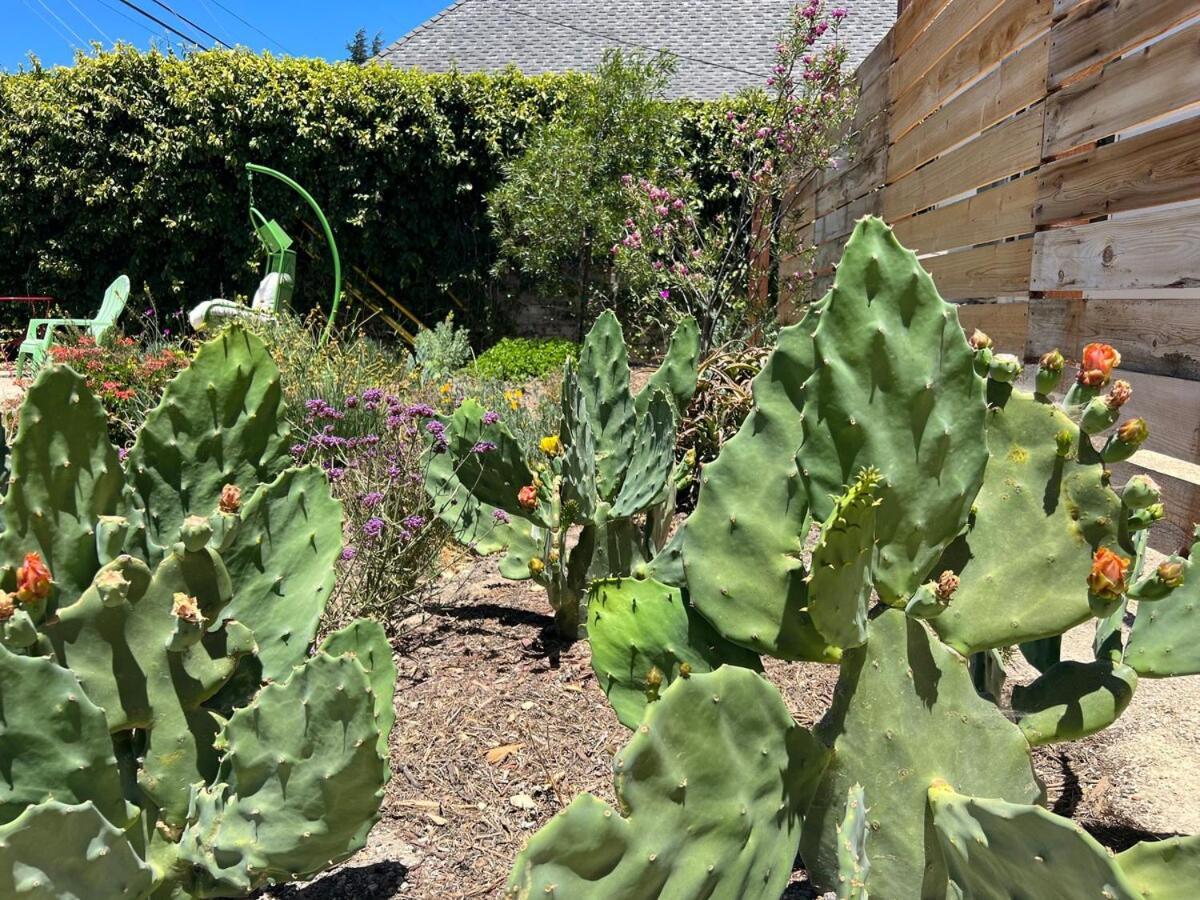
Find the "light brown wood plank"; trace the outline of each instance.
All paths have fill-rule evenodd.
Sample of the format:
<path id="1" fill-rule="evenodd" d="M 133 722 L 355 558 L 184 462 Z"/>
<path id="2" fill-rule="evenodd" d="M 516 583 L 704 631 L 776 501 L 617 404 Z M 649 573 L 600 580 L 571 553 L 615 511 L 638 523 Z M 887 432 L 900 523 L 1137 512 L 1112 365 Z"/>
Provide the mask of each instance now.
<path id="1" fill-rule="evenodd" d="M 957 303 L 956 307 L 960 322 L 966 334 L 970 335 L 977 328 L 989 335 L 1000 352 L 1011 352 L 1023 357 L 1028 337 L 1029 323 L 1029 301 L 1020 300 L 1012 302 L 999 302 Z"/>
<path id="2" fill-rule="evenodd" d="M 991 17 L 994 11 L 1014 0 L 955 0 L 943 9 L 920 38 L 896 56 L 891 72 L 892 99 L 897 98 L 914 87 L 937 62 L 949 53 L 975 29 Z"/>
<path id="3" fill-rule="evenodd" d="M 1049 51 L 1049 34 L 1006 59 L 997 69 L 937 110 L 917 128 L 909 131 L 898 139 L 889 152 L 888 167 L 888 180 L 893 181 L 955 145 L 986 129 L 1010 115 L 1032 104 L 1045 95 L 1045 75 Z"/>
<path id="4" fill-rule="evenodd" d="M 1167 554 L 1177 553 L 1185 546 L 1190 546 L 1195 523 L 1200 522 L 1200 485 L 1189 478 L 1181 478 L 1153 467 L 1137 465 L 1130 462 L 1111 467 L 1113 484 L 1119 490 L 1132 475 L 1145 474 L 1152 478 L 1161 488 L 1166 516 L 1152 528 L 1149 540 L 1150 546 L 1154 549 Z"/>
<path id="5" fill-rule="evenodd" d="M 1073 8 L 1085 0 L 1054 0 L 1053 9 L 1053 16 L 1055 20 L 1065 17 Z"/>
<path id="6" fill-rule="evenodd" d="M 1048 224 L 1200 198 L 1200 117 L 1195 117 L 1169 126 L 1089 150 L 1044 166 L 1039 173 L 1039 199 L 1036 215 L 1039 224 Z"/>
<path id="7" fill-rule="evenodd" d="M 1134 371 L 1195 380 L 1200 380 L 1200 299 L 1099 299 L 1061 300 L 1044 298 L 1032 301 L 1030 314 L 1031 330 L 1038 343 L 1032 350 L 1036 352 L 1058 347 L 1067 355 L 1077 355 L 1081 347 L 1090 342 L 1107 342 L 1117 348 L 1123 356 L 1123 371 Z M 1192 391 L 1197 397 L 1196 420 L 1200 427 L 1200 384 L 1196 384 Z"/>
<path id="8" fill-rule="evenodd" d="M 933 277 L 940 294 L 948 300 L 986 298 L 1006 294 L 1019 294 L 1028 291 L 1030 265 L 1034 243 L 1030 238 L 1017 241 L 950 253 L 919 260 Z"/>
<path id="9" fill-rule="evenodd" d="M 880 191 L 858 199 L 851 203 L 839 208 L 828 214 L 817 219 L 816 226 L 816 243 L 823 245 L 849 234 L 858 220 L 865 215 L 880 213 L 881 204 Z"/>
<path id="10" fill-rule="evenodd" d="M 1033 210 L 1037 195 L 1037 180 L 1030 175 L 985 191 L 953 204 L 902 220 L 893 228 L 900 242 L 920 253 L 925 253 L 989 242 L 1034 231 Z"/>
<path id="11" fill-rule="evenodd" d="M 1040 147 L 1045 105 L 1038 105 L 1002 123 L 973 141 L 948 153 L 887 187 L 884 193 L 885 218 L 891 222 L 933 205 L 942 200 L 1037 166 L 1040 161 Z"/>
<path id="12" fill-rule="evenodd" d="M 941 105 L 955 92 L 983 74 L 1024 45 L 1048 30 L 1050 23 L 1050 0 L 1006 0 L 984 20 L 970 23 L 979 25 L 968 33 L 955 32 L 953 49 L 937 60 L 931 69 L 920 74 L 916 81 L 907 81 L 903 65 L 909 57 L 903 54 L 892 70 L 891 88 L 893 125 L 891 132 L 894 139 L 915 125 Z"/>
<path id="13" fill-rule="evenodd" d="M 869 90 L 878 87 L 886 94 L 889 70 L 893 61 L 894 31 L 890 30 L 860 64 L 855 73 L 856 80 L 861 93 L 865 93 Z"/>
<path id="14" fill-rule="evenodd" d="M 887 156 L 887 147 L 879 147 L 867 158 L 854 160 L 845 168 L 841 170 L 837 178 L 822 186 L 817 195 L 816 208 L 819 215 L 824 215 L 872 191 L 878 190 L 884 185 Z"/>
<path id="15" fill-rule="evenodd" d="M 1200 100 L 1200 26 L 1200 22 L 1132 55 L 1111 63 L 1094 75 L 1066 87 L 1049 98 L 1043 155 L 1049 158 L 1175 111 Z"/>
<path id="16" fill-rule="evenodd" d="M 1066 290 L 1103 290 L 1196 288 L 1200 285 L 1200 205 L 1156 211 L 1132 217 L 1040 232 L 1036 237 L 1036 248 L 1031 289 L 1037 291 Z"/>
<path id="17" fill-rule="evenodd" d="M 1072 10 L 1070 16 L 1054 26 L 1050 57 L 1049 87 L 1056 88 L 1080 73 L 1104 63 L 1195 15 L 1198 11 L 1195 0 L 1088 0 Z"/>
<path id="18" fill-rule="evenodd" d="M 894 56 L 898 56 L 910 47 L 913 43 L 938 16 L 952 0 L 912 0 L 901 13 L 892 29 Z"/>

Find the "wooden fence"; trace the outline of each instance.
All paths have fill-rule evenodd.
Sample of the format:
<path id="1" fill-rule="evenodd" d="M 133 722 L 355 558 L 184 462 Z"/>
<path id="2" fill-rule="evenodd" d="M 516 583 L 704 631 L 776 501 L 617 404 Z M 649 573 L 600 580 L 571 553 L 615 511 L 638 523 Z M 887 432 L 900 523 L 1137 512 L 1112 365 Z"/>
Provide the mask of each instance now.
<path id="1" fill-rule="evenodd" d="M 1152 436 L 1133 464 L 1117 467 L 1116 480 L 1147 470 L 1165 489 L 1171 517 L 1156 530 L 1155 545 L 1176 550 L 1200 512 L 1200 0 L 910 0 L 885 40 L 858 70 L 861 99 L 851 151 L 845 163 L 799 187 L 809 213 L 801 234 L 815 245 L 818 295 L 832 281 L 834 265 L 857 218 L 878 214 L 894 226 L 900 241 L 918 251 L 945 298 L 958 302 L 964 327 L 985 329 L 1002 349 L 1031 359 L 1057 346 L 1070 358 L 1089 340 L 1104 340 L 1117 346 L 1125 359 L 1122 373 L 1134 386 L 1133 410 L 1151 423 Z"/>

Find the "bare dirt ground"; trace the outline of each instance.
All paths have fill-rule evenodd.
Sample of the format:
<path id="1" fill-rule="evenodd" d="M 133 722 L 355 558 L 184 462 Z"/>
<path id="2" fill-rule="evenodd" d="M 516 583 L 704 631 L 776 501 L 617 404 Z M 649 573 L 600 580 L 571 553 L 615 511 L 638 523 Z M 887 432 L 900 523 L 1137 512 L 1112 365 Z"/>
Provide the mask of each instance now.
<path id="1" fill-rule="evenodd" d="M 507 582 L 485 561 L 458 595 L 415 627 L 399 648 L 398 722 L 392 740 L 394 776 L 380 821 L 367 848 L 352 860 L 308 885 L 287 886 L 261 895 L 279 900 L 383 900 L 387 898 L 500 898 L 512 861 L 530 835 L 583 790 L 613 803 L 610 760 L 629 735 L 611 711 L 592 674 L 586 641 L 565 647 L 553 638 L 544 594 L 529 585 Z M 1117 850 L 1151 835 L 1200 832 L 1200 678 L 1142 681 L 1129 710 L 1112 729 L 1086 740 L 1036 750 L 1035 759 L 1053 810 L 1075 818 Z M 779 686 L 799 723 L 813 725 L 828 707 L 837 674 L 835 667 L 767 662 L 767 674 Z M 1063 655 L 1090 659 L 1091 624 L 1068 634 Z M 799 869 L 787 897 L 812 898 Z M 1031 681 L 1033 670 L 1015 662 L 1009 679 Z"/>

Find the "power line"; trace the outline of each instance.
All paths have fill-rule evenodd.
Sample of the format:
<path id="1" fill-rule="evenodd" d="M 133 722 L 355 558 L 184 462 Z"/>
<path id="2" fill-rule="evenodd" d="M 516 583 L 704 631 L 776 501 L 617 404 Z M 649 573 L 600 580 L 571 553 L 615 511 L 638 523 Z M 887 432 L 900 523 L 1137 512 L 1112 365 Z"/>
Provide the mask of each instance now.
<path id="1" fill-rule="evenodd" d="M 67 23 L 52 9 L 42 0 L 36 1 L 61 24 L 72 35 L 73 35 L 80 44 L 86 46 L 87 42 Z"/>
<path id="2" fill-rule="evenodd" d="M 213 12 L 211 8 L 205 0 L 199 0 L 207 15 L 214 24 L 224 35 L 228 40 L 235 40 L 229 31 L 218 19 Z"/>
<path id="3" fill-rule="evenodd" d="M 164 34 L 151 28 L 139 19 L 135 19 L 122 10 L 113 6 L 106 0 L 96 0 L 103 6 L 115 14 L 120 16 L 126 20 L 142 29 L 152 36 L 157 37 Z"/>
<path id="4" fill-rule="evenodd" d="M 228 49 L 233 49 L 230 45 L 220 38 L 205 29 L 190 19 L 184 16 L 167 4 L 161 0 L 150 0 L 157 6 L 169 12 L 177 18 L 211 39 Z"/>
<path id="5" fill-rule="evenodd" d="M 212 0 L 213 3 L 228 14 L 269 41 L 281 50 L 290 54 L 295 55 L 289 50 L 273 38 L 226 6 L 218 0 Z"/>
<path id="6" fill-rule="evenodd" d="M 71 0 L 65 1 L 93 28 L 100 34 L 102 38 L 110 43 L 113 43 L 112 38 L 104 32 L 102 28 L 85 13 Z"/>
<path id="7" fill-rule="evenodd" d="M 66 43 L 69 49 L 73 50 L 78 49 L 62 31 L 58 29 L 53 22 L 48 19 L 38 10 L 32 6 L 28 0 L 22 0 L 25 6 L 32 12 L 49 28 L 61 39 Z"/>
<path id="8" fill-rule="evenodd" d="M 643 50 L 659 53 L 666 51 L 681 59 L 708 66 L 758 78 L 763 77 L 764 73 L 751 71 L 701 58 L 679 53 L 667 48 L 655 48 L 609 34 L 593 31 L 568 23 L 549 19 L 527 12 L 516 9 L 508 4 L 501 4 L 500 9 L 507 13 L 524 17 L 542 23 L 558 27 L 589 36 L 599 38 Z"/>
<path id="9" fill-rule="evenodd" d="M 129 0 L 116 0 L 146 18 L 149 19 L 185 41 L 199 47 L 204 50 L 211 49 L 199 41 L 188 35 L 178 30 L 135 4 Z"/>

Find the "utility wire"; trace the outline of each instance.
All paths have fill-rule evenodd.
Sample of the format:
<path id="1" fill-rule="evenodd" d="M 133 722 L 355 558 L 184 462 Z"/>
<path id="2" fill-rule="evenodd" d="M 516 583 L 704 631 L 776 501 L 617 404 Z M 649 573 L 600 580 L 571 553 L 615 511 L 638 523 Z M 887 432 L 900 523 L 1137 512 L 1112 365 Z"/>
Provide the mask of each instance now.
<path id="1" fill-rule="evenodd" d="M 112 5 L 106 0 L 96 0 L 103 6 L 115 14 L 120 16 L 129 22 L 144 30 L 153 37 L 165 36 L 165 33 L 156 30 L 148 26 L 140 19 L 135 19 L 123 10 Z"/>
<path id="2" fill-rule="evenodd" d="M 74 50 L 79 49 L 71 41 L 53 22 L 48 19 L 37 9 L 30 4 L 29 0 L 22 0 L 25 6 L 33 13 L 51 30 L 61 39 L 66 43 L 69 49 Z"/>
<path id="3" fill-rule="evenodd" d="M 116 0 L 120 3 L 159 25 L 188 43 L 199 47 L 204 50 L 211 49 L 202 43 L 194 38 L 180 31 L 138 6 L 130 0 Z"/>
<path id="4" fill-rule="evenodd" d="M 221 23 L 213 12 L 206 0 L 199 0 L 206 13 L 209 18 L 228 40 L 233 41 L 234 39 L 228 29 Z"/>
<path id="5" fill-rule="evenodd" d="M 93 28 L 100 34 L 102 38 L 110 43 L 114 43 L 111 37 L 105 33 L 103 29 L 85 13 L 71 0 L 65 1 Z"/>
<path id="6" fill-rule="evenodd" d="M 218 0 L 212 0 L 213 3 L 228 14 L 269 41 L 281 50 L 290 54 L 295 55 L 289 50 L 269 35 L 242 17 Z"/>
<path id="7" fill-rule="evenodd" d="M 66 22 L 51 8 L 42 0 L 37 0 L 38 3 L 72 35 L 73 35 L 80 45 L 87 46 L 87 42 Z"/>
<path id="8" fill-rule="evenodd" d="M 681 59 L 715 68 L 752 76 L 758 78 L 764 77 L 764 73 L 751 71 L 701 58 L 679 53 L 668 48 L 655 48 L 609 34 L 593 31 L 565 22 L 545 18 L 529 12 L 519 10 L 506 3 L 499 6 L 504 12 L 593 37 L 599 38 L 643 50 L 659 53 L 666 51 Z"/>
<path id="9" fill-rule="evenodd" d="M 161 0 L 150 0 L 157 6 L 167 11 L 186 24 L 215 41 L 227 49 L 233 49 L 230 45 L 195 22 L 179 13 L 173 8 Z"/>

